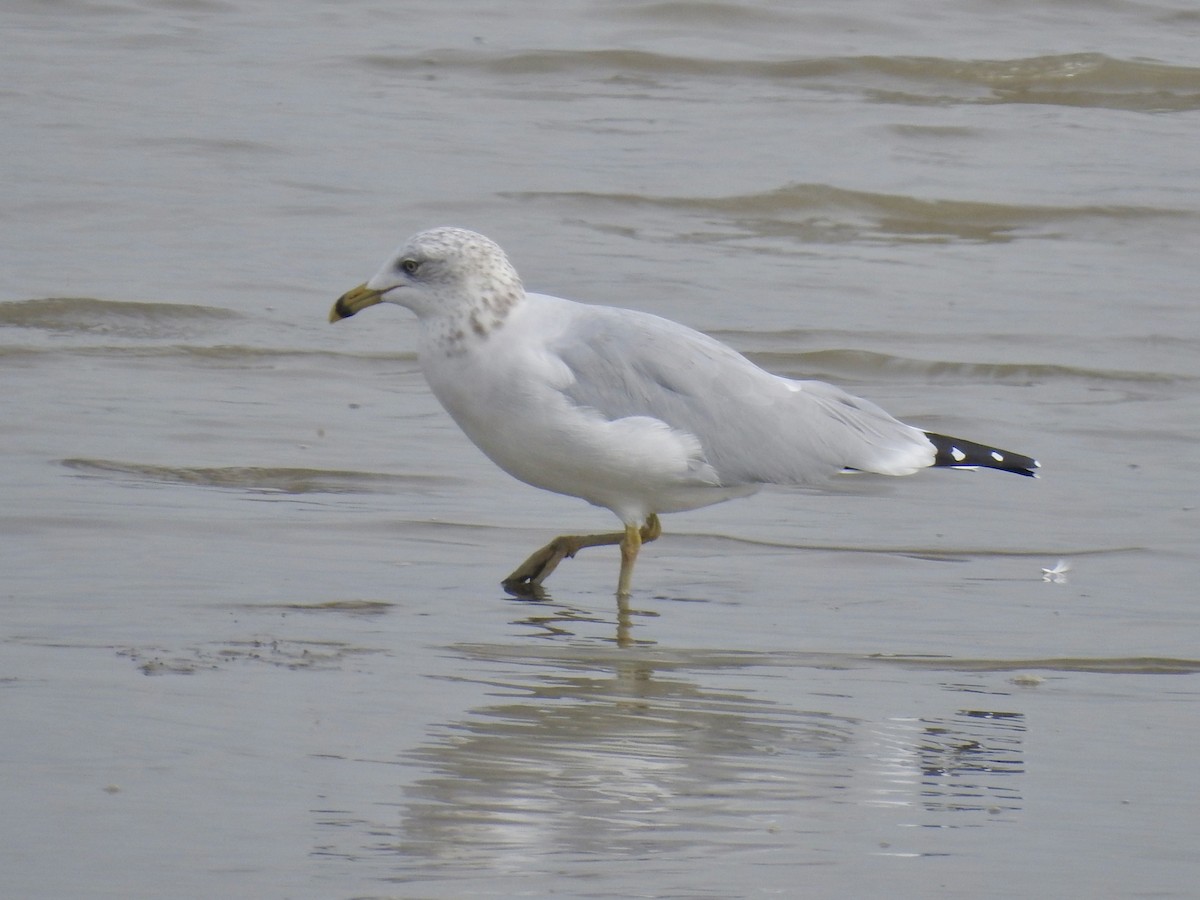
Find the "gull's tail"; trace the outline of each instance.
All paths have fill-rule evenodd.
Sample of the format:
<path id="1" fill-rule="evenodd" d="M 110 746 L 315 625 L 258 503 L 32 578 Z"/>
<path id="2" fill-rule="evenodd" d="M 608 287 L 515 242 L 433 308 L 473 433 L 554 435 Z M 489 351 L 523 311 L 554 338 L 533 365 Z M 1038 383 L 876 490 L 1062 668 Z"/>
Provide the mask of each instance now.
<path id="1" fill-rule="evenodd" d="M 1040 465 L 1038 461 L 1030 457 L 977 443 L 926 431 L 926 436 L 933 444 L 936 450 L 934 467 L 975 468 L 979 467 L 996 469 L 1026 476 L 1036 477 Z"/>

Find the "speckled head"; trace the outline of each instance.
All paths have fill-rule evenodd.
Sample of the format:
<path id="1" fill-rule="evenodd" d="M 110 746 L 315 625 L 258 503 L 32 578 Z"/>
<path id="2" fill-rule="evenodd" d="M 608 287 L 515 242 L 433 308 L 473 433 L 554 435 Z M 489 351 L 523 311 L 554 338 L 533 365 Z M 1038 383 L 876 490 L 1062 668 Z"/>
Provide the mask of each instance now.
<path id="1" fill-rule="evenodd" d="M 440 227 L 420 232 L 408 239 L 368 282 L 349 292 L 337 301 L 331 314 L 332 321 L 349 316 L 368 306 L 381 302 L 395 303 L 411 309 L 425 324 L 446 335 L 470 332 L 482 337 L 501 325 L 511 308 L 523 298 L 524 292 L 519 277 L 501 248 L 483 235 L 461 228 Z"/>

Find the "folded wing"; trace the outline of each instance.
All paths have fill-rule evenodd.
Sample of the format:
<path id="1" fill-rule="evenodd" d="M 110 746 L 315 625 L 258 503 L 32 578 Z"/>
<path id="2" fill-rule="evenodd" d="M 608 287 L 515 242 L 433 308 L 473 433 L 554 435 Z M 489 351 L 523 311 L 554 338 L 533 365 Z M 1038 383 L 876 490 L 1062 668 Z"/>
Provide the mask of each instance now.
<path id="1" fill-rule="evenodd" d="M 824 382 L 789 380 L 766 372 L 729 347 L 704 334 L 653 315 L 586 306 L 587 316 L 551 347 L 575 378 L 561 389 L 574 404 L 593 409 L 612 421 L 638 415 L 657 419 L 696 438 L 706 459 L 725 485 L 756 483 L 819 484 L 845 468 L 891 475 L 909 474 L 934 463 L 935 447 L 921 430 L 900 422 L 874 404 Z"/>

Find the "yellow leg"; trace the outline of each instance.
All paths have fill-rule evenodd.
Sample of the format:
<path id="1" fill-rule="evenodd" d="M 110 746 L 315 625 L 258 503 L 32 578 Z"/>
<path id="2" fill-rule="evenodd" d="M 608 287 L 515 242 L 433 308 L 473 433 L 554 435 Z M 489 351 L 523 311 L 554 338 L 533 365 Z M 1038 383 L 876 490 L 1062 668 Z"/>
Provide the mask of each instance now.
<path id="1" fill-rule="evenodd" d="M 650 514 L 642 527 L 626 526 L 626 531 L 592 535 L 564 535 L 558 537 L 531 555 L 501 583 L 505 588 L 516 593 L 527 592 L 530 587 L 540 585 L 554 570 L 563 559 L 574 557 L 582 548 L 620 544 L 622 559 L 618 588 L 618 596 L 628 596 L 633 564 L 642 544 L 658 539 L 662 532 L 661 524 L 656 514 Z"/>
<path id="2" fill-rule="evenodd" d="M 639 528 L 633 525 L 627 525 L 620 546 L 621 562 L 617 593 L 617 598 L 628 598 L 630 594 L 632 571 L 642 544 L 641 534 Z"/>
<path id="3" fill-rule="evenodd" d="M 647 518 L 646 522 L 642 527 L 640 531 L 641 543 L 648 543 L 653 541 L 662 535 L 662 529 L 660 521 L 656 514 L 652 513 Z"/>

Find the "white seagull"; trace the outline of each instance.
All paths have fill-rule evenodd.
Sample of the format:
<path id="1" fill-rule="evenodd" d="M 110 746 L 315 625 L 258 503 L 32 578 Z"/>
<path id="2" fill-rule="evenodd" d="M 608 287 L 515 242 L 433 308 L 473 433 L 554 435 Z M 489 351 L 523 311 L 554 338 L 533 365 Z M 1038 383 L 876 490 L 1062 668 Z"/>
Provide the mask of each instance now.
<path id="1" fill-rule="evenodd" d="M 623 532 L 560 536 L 533 554 L 502 582 L 517 595 L 533 593 L 559 563 L 586 547 L 619 544 L 621 559 L 617 597 L 629 597 L 633 567 L 642 544 L 662 534 L 658 515 L 697 508 L 754 493 L 764 484 L 819 486 L 845 470 L 900 476 L 928 467 L 985 467 L 1031 476 L 1040 464 L 1030 457 L 922 430 L 898 421 L 874 404 L 821 381 L 788 379 L 767 372 L 716 339 L 672 321 L 640 311 L 586 304 L 526 291 L 501 247 L 482 235 L 455 227 L 439 227 L 413 235 L 370 280 L 338 298 L 329 315 L 332 323 L 383 301 L 406 307 L 418 316 L 420 366 L 434 395 L 472 441 L 504 471 L 533 486 L 582 499 L 612 511 L 624 525 Z"/>

